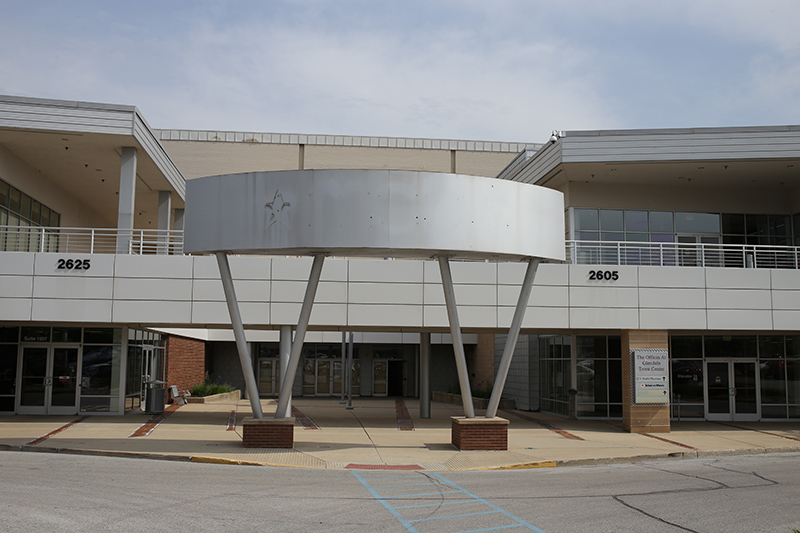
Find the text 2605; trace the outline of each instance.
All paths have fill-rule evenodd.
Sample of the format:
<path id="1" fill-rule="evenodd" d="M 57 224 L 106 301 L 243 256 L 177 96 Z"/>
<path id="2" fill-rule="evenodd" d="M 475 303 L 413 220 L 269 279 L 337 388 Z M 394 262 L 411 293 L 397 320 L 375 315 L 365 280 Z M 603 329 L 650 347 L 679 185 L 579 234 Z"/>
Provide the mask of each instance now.
<path id="1" fill-rule="evenodd" d="M 619 272 L 615 270 L 614 271 L 606 270 L 590 270 L 588 274 L 588 279 L 601 281 L 602 280 L 611 281 L 615 281 L 619 279 Z"/>

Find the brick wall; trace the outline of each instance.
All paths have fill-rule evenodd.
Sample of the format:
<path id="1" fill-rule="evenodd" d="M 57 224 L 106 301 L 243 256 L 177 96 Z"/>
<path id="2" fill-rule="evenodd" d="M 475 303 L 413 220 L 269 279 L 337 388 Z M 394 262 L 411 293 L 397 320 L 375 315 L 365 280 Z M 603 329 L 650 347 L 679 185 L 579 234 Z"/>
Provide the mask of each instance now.
<path id="1" fill-rule="evenodd" d="M 623 428 L 632 433 L 655 432 L 670 432 L 670 405 L 637 405 L 633 403 L 631 361 L 630 351 L 637 348 L 668 348 L 668 330 L 627 330 L 622 333 L 622 364 L 623 408 Z"/>
<path id="2" fill-rule="evenodd" d="M 206 345 L 204 341 L 169 335 L 166 339 L 166 375 L 167 386 L 176 385 L 180 391 L 190 389 L 194 385 L 203 382 L 206 368 Z"/>

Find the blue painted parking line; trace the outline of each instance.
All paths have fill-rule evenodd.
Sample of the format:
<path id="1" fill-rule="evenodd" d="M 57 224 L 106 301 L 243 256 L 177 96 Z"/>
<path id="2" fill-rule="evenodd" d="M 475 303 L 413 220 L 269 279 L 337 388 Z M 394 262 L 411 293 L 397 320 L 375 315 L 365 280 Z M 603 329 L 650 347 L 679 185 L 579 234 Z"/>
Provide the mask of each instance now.
<path id="1" fill-rule="evenodd" d="M 404 476 L 363 476 L 352 470 L 353 475 L 359 480 L 375 499 L 379 501 L 409 532 L 419 533 L 418 527 L 422 524 L 438 521 L 437 532 L 445 520 L 460 521 L 464 526 L 464 520 L 470 517 L 498 515 L 497 519 L 490 519 L 494 524 L 489 523 L 483 528 L 467 530 L 459 530 L 458 533 L 473 533 L 522 528 L 539 533 L 547 533 L 541 529 L 457 485 L 436 472 L 415 473 Z M 463 513 L 448 515 L 429 516 L 421 518 L 408 517 L 403 514 L 428 507 L 442 508 L 454 504 L 473 505 L 472 509 L 463 509 Z M 470 498 L 450 501 L 439 500 L 432 503 L 427 503 L 404 505 L 394 505 L 399 500 L 413 498 L 429 498 L 446 494 L 462 494 Z M 393 494 L 387 494 L 385 489 L 400 489 L 408 487 L 430 487 L 444 485 L 453 490 L 439 490 L 435 492 L 428 492 Z M 420 479 L 415 476 L 424 476 L 427 482 L 417 483 L 382 485 L 373 485 L 374 481 L 380 483 L 389 478 Z M 483 506 L 483 510 L 476 509 L 474 505 Z M 510 520 L 511 524 L 506 523 L 501 525 L 498 521 L 506 522 Z"/>

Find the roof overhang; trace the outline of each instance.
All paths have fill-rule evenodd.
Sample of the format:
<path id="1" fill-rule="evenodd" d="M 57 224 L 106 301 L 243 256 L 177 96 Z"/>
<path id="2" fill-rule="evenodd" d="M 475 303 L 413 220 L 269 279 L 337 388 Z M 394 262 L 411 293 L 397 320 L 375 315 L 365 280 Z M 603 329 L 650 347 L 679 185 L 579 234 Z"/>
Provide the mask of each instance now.
<path id="1" fill-rule="evenodd" d="M 158 191 L 172 191 L 172 208 L 183 208 L 185 197 L 185 179 L 136 107 L 130 106 L 6 96 L 0 96 L 0 143 L 9 150 L 112 223 L 117 221 L 121 147 L 133 147 L 137 148 L 137 172 L 135 228 L 154 228 L 157 223 Z"/>
<path id="2" fill-rule="evenodd" d="M 698 185 L 746 189 L 750 187 L 775 187 L 797 183 L 800 170 L 800 126 L 775 126 L 771 127 L 706 128 L 650 130 L 618 130 L 563 132 L 536 152 L 523 152 L 497 177 L 560 189 L 570 181 L 623 184 L 672 185 L 690 181 Z"/>

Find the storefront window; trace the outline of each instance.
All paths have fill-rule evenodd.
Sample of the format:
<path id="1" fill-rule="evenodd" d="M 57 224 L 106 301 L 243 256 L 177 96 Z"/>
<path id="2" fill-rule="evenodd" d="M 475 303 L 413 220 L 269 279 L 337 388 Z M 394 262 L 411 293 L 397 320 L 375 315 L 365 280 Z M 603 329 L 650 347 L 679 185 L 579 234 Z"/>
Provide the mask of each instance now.
<path id="1" fill-rule="evenodd" d="M 580 417 L 608 417 L 621 415 L 622 389 L 621 360 L 621 338 L 617 336 L 576 336 L 576 343 L 577 413 Z"/>

